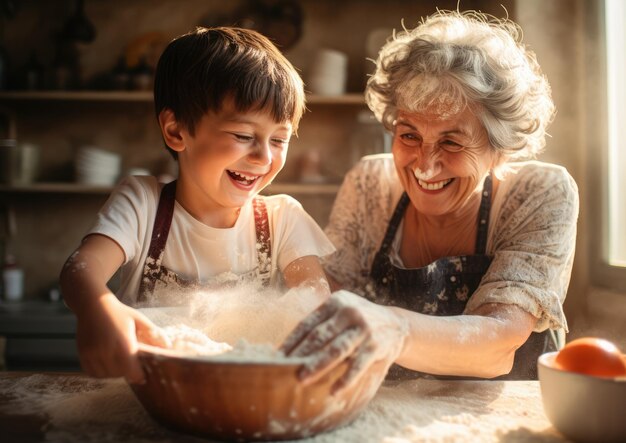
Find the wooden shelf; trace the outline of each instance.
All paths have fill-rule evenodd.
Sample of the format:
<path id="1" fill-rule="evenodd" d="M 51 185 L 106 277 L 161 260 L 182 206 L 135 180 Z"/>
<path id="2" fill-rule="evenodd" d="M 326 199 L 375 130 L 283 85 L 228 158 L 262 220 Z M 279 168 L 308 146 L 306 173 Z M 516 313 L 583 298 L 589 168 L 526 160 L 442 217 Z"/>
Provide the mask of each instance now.
<path id="1" fill-rule="evenodd" d="M 0 185 L 0 192 L 5 193 L 31 193 L 35 194 L 40 193 L 80 194 L 107 194 L 111 192 L 113 188 L 112 186 L 97 186 L 66 182 L 43 182 L 26 185 Z"/>
<path id="2" fill-rule="evenodd" d="M 102 186 L 86 185 L 77 183 L 61 182 L 55 182 L 43 183 L 44 182 L 27 185 L 0 185 L 0 193 L 30 193 L 34 194 L 41 193 L 74 194 L 108 194 L 113 190 L 113 186 Z M 273 183 L 262 192 L 265 194 L 282 194 L 319 195 L 335 195 L 341 185 L 334 183 Z"/>
<path id="3" fill-rule="evenodd" d="M 321 195 L 334 195 L 339 191 L 340 184 L 336 183 L 273 183 L 266 188 L 262 193 L 267 195 L 276 194 L 291 194 L 312 195 L 316 194 Z"/>
<path id="4" fill-rule="evenodd" d="M 307 104 L 318 104 L 341 105 L 365 105 L 365 101 L 363 93 L 349 93 L 351 94 L 346 94 L 334 96 L 307 95 Z"/>
<path id="5" fill-rule="evenodd" d="M 0 94 L 0 100 L 23 101 L 67 101 L 90 102 L 141 102 L 152 103 L 153 99 L 153 95 L 152 91 L 2 91 Z M 307 95 L 307 104 L 350 105 L 364 105 L 365 101 L 362 93 L 353 93 L 333 96 Z"/>
<path id="6" fill-rule="evenodd" d="M 153 96 L 152 91 L 10 91 L 0 92 L 0 100 L 27 101 L 80 101 L 87 102 L 91 101 L 98 102 L 152 102 Z"/>

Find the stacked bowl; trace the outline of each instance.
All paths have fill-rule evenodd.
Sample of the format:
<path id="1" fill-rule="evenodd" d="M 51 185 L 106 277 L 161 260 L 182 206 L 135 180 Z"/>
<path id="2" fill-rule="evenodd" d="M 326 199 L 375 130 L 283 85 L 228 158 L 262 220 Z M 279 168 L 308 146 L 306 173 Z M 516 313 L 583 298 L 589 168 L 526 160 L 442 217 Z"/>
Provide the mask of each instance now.
<path id="1" fill-rule="evenodd" d="M 121 155 L 92 146 L 86 146 L 79 149 L 75 159 L 75 163 L 76 179 L 78 183 L 97 186 L 110 186 L 115 183 L 120 173 L 121 165 Z"/>
<path id="2" fill-rule="evenodd" d="M 332 49 L 319 49 L 314 56 L 307 83 L 311 93 L 326 96 L 342 95 L 346 89 L 348 58 L 346 54 Z"/>

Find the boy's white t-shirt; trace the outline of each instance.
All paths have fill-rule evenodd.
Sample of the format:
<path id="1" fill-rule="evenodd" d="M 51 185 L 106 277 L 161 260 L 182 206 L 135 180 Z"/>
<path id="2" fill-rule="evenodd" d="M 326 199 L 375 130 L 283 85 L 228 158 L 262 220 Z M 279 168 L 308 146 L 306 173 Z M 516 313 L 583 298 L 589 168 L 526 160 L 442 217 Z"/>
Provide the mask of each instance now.
<path id="1" fill-rule="evenodd" d="M 222 280 L 229 280 L 229 276 L 246 274 L 258 267 L 256 233 L 253 207 L 250 201 L 242 208 L 234 227 L 224 229 L 207 226 L 191 215 L 176 201 L 169 235 L 165 247 L 162 265 L 185 278 L 209 284 Z M 125 260 L 121 272 L 121 281 L 117 296 L 123 302 L 131 305 L 136 302 L 153 229 L 162 184 L 149 175 L 125 178 L 116 188 L 97 216 L 97 221 L 87 234 L 101 234 L 113 239 L 124 250 Z M 263 197 L 266 204 L 270 231 L 272 261 L 271 284 L 280 284 L 284 268 L 298 258 L 312 255 L 321 257 L 334 252 L 335 248 L 311 216 L 306 213 L 298 201 L 287 195 Z"/>

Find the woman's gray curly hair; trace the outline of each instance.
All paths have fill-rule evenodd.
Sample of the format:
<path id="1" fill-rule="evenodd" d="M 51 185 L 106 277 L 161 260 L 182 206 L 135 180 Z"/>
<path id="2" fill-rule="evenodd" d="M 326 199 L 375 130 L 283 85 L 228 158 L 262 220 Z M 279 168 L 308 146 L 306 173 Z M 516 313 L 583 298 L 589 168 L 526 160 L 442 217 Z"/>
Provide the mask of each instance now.
<path id="1" fill-rule="evenodd" d="M 370 108 L 387 129 L 392 130 L 399 109 L 411 112 L 434 112 L 443 117 L 455 114 L 470 106 L 486 129 L 492 147 L 512 159 L 532 158 L 545 147 L 546 129 L 555 113 L 550 86 L 537 63 L 535 55 L 521 43 L 522 35 L 520 27 L 509 19 L 500 19 L 478 12 L 438 11 L 414 29 L 396 33 L 382 48 L 376 62 L 376 71 L 368 80 L 365 95 Z"/>

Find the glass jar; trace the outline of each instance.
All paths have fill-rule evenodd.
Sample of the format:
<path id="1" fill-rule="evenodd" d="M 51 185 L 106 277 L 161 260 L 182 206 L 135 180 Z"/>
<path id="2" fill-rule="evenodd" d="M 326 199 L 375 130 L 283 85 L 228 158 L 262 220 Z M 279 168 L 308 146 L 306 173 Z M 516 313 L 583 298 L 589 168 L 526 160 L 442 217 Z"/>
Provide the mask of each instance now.
<path id="1" fill-rule="evenodd" d="M 357 115 L 357 120 L 350 138 L 351 158 L 352 165 L 356 164 L 362 157 L 369 155 L 390 152 L 392 136 L 376 118 L 372 112 L 368 110 L 362 110 Z"/>

